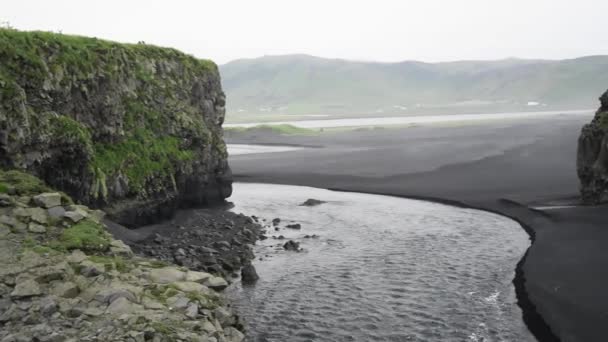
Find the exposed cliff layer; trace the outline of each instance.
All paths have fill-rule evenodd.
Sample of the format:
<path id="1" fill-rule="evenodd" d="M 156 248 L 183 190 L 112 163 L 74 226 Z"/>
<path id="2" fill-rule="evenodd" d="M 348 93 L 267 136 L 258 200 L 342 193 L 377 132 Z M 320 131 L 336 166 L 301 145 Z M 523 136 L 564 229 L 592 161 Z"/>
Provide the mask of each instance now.
<path id="1" fill-rule="evenodd" d="M 608 201 L 608 90 L 600 98 L 601 105 L 591 122 L 583 127 L 578 143 L 577 170 L 581 184 L 580 188 L 583 202 L 589 204 L 595 204 Z"/>
<path id="2" fill-rule="evenodd" d="M 89 38 L 41 32 L 22 32 L 3 28 L 0 32 L 0 167 L 27 170 L 86 205 L 104 208 L 113 218 L 126 225 L 135 226 L 169 215 L 179 206 L 199 205 L 229 196 L 231 192 L 231 174 L 226 161 L 227 155 L 221 127 L 225 112 L 225 97 L 222 91 L 217 66 L 211 61 L 197 59 L 174 50 L 141 44 L 129 45 Z"/>

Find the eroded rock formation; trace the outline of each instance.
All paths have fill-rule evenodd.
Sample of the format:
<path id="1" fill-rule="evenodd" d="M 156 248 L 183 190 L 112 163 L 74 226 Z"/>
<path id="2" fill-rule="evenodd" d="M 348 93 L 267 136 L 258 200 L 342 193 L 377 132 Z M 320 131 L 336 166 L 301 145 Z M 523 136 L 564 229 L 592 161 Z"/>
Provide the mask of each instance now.
<path id="1" fill-rule="evenodd" d="M 0 167 L 21 169 L 36 175 L 52 186 L 64 191 L 81 203 L 104 209 L 112 218 L 128 226 L 136 226 L 169 216 L 180 206 L 199 205 L 231 195 L 231 173 L 226 161 L 227 155 L 221 126 L 225 115 L 225 97 L 222 91 L 217 66 L 211 61 L 197 59 L 174 50 L 142 44 L 129 45 L 88 38 L 41 32 L 21 32 L 9 29 L 0 29 Z"/>
<path id="2" fill-rule="evenodd" d="M 582 130 L 578 143 L 577 164 L 577 170 L 580 181 L 580 189 L 583 202 L 587 204 L 595 204 L 608 201 L 608 90 L 600 98 L 601 105 L 591 123 L 585 125 Z"/>

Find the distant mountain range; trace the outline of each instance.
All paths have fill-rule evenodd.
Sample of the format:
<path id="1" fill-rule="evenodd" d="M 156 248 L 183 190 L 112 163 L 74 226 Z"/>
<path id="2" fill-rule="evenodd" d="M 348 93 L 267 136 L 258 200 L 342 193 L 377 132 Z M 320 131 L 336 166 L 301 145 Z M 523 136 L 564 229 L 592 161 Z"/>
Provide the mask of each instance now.
<path id="1" fill-rule="evenodd" d="M 393 63 L 364 62 L 322 58 L 305 55 L 286 55 L 237 60 L 220 66 L 223 86 L 228 98 L 228 114 L 241 113 L 329 114 L 334 113 L 402 113 L 466 111 L 474 112 L 529 109 L 547 110 L 597 107 L 597 97 L 608 88 L 608 56 L 592 56 L 566 60 L 539 60 L 509 59 L 493 61 L 464 61 L 437 63 L 427 63 L 412 61 Z"/>

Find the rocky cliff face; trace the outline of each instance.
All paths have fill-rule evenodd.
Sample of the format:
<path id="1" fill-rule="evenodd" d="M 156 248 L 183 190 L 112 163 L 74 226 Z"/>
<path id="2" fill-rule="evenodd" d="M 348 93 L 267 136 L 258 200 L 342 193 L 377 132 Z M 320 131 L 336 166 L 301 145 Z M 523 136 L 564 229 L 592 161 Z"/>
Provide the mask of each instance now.
<path id="1" fill-rule="evenodd" d="M 600 98 L 601 105 L 591 122 L 583 127 L 578 143 L 577 170 L 581 184 L 580 188 L 583 202 L 589 204 L 595 204 L 608 201 L 608 90 Z"/>
<path id="2" fill-rule="evenodd" d="M 0 167 L 25 170 L 41 178 L 53 187 L 63 190 L 79 202 L 106 210 L 117 221 L 130 226 L 140 225 L 171 215 L 178 206 L 200 205 L 231 195 L 231 176 L 221 127 L 225 112 L 225 97 L 222 91 L 217 67 L 213 62 L 197 59 L 174 50 L 141 44 L 129 45 L 88 38 L 41 32 L 23 32 L 3 28 L 0 32 Z"/>

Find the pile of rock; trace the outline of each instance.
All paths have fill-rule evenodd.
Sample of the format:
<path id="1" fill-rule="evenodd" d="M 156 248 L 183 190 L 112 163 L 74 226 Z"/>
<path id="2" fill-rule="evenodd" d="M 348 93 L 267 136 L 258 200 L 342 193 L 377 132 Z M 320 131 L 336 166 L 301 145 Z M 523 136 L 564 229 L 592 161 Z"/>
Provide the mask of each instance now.
<path id="1" fill-rule="evenodd" d="M 228 278 L 237 274 L 241 267 L 248 264 L 254 257 L 253 246 L 260 236 L 262 227 L 251 218 L 244 215 L 212 209 L 201 209 L 194 212 L 189 213 L 186 218 L 165 224 L 167 227 L 140 241 L 132 241 L 128 242 L 134 251 L 138 254 L 181 265 L 193 270 L 202 271 L 218 274 Z"/>
<path id="2" fill-rule="evenodd" d="M 130 248 L 121 241 L 111 238 L 101 221 L 103 213 L 70 203 L 69 199 L 58 193 L 33 194 L 0 183 L 0 286 L 0 341 L 190 341 L 241 342 L 244 338 L 238 318 L 230 312 L 219 293 L 229 284 L 221 277 L 154 260 L 134 256 Z"/>

